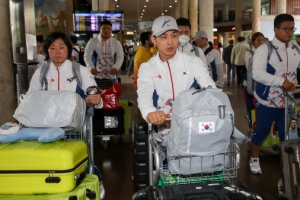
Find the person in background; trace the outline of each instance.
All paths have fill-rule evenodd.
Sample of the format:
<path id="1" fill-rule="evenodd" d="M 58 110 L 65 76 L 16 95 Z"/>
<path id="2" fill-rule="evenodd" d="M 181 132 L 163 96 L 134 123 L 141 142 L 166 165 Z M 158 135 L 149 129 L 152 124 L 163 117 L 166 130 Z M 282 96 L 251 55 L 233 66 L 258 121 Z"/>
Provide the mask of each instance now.
<path id="1" fill-rule="evenodd" d="M 285 141 L 285 113 L 283 89 L 289 92 L 291 92 L 295 90 L 294 82 L 296 78 L 296 70 L 300 62 L 300 56 L 296 49 L 292 45 L 291 40 L 295 31 L 295 27 L 294 16 L 287 14 L 280 14 L 275 17 L 274 22 L 274 28 L 275 36 L 271 41 L 273 45 L 278 48 L 272 50 L 271 54 L 268 60 L 268 52 L 269 52 L 267 43 L 263 44 L 256 49 L 253 59 L 253 78 L 256 82 L 254 96 L 256 99 L 255 106 L 256 104 L 256 126 L 252 133 L 251 150 L 251 154 L 249 162 L 251 172 L 254 174 L 263 174 L 260 165 L 259 154 L 262 143 L 267 136 L 272 125 L 273 121 L 275 121 L 279 136 L 281 141 Z"/>
<path id="2" fill-rule="evenodd" d="M 208 41 L 208 37 L 206 33 L 206 32 L 200 30 L 195 34 L 194 39 L 198 47 L 202 48 L 206 57 L 207 62 L 208 66 L 209 73 L 212 78 L 214 81 L 217 87 L 222 88 L 223 88 L 224 83 L 223 74 L 223 68 L 220 53 L 219 51 L 209 46 Z"/>
<path id="3" fill-rule="evenodd" d="M 230 62 L 231 56 L 231 54 L 234 42 L 233 40 L 229 40 L 229 45 L 224 49 L 223 54 L 223 59 L 225 63 L 227 66 L 227 85 L 230 85 L 230 80 L 231 78 L 231 83 L 234 84 L 235 78 L 236 73 L 235 70 L 234 66 L 231 65 L 231 60 Z M 232 72 L 232 77 L 231 74 L 231 70 Z"/>
<path id="4" fill-rule="evenodd" d="M 72 51 L 72 55 L 70 60 L 74 60 L 79 63 L 79 56 L 80 48 L 77 44 L 77 37 L 75 35 L 71 35 L 70 38 L 72 45 L 73 50 Z"/>
<path id="5" fill-rule="evenodd" d="M 246 72 L 245 63 L 245 53 L 248 49 L 249 51 L 249 45 L 243 42 L 243 37 L 239 36 L 238 39 L 238 43 L 233 47 L 231 55 L 231 65 L 236 68 L 237 82 L 238 85 L 242 87 L 243 87 L 243 82 L 244 76 Z"/>
<path id="6" fill-rule="evenodd" d="M 122 63 L 121 69 L 124 70 L 126 69 L 127 65 L 127 59 L 129 55 L 127 43 L 126 45 L 126 41 L 123 41 L 122 47 L 124 56 L 124 59 Z"/>
<path id="7" fill-rule="evenodd" d="M 293 118 L 291 120 L 288 136 L 289 140 L 296 140 L 300 139 L 300 138 L 297 131 L 297 125 L 296 120 L 297 119 Z"/>
<path id="8" fill-rule="evenodd" d="M 252 69 L 250 69 L 252 72 L 253 66 L 254 65 L 250 66 L 253 62 L 253 56 L 257 48 L 264 43 L 264 36 L 261 32 L 257 32 L 253 34 L 251 39 L 252 43 L 252 48 L 248 51 L 246 51 L 245 56 L 245 66 L 248 74 L 249 67 L 252 67 Z M 244 87 L 244 95 L 247 111 L 246 116 L 245 116 L 248 122 L 249 126 L 249 128 L 252 128 L 252 121 L 251 110 L 254 109 L 254 104 L 253 102 L 254 98 L 253 94 L 249 94 L 249 93 L 247 90 L 247 73 L 246 76 L 245 75 L 243 85 Z"/>
<path id="9" fill-rule="evenodd" d="M 139 47 L 139 48 L 134 57 L 134 88 L 136 91 L 138 87 L 137 86 L 138 72 L 140 67 L 142 63 L 146 62 L 151 59 L 152 55 L 150 52 L 150 48 L 153 47 L 153 43 L 151 40 L 151 32 L 142 32 L 140 35 L 141 44 Z"/>
<path id="10" fill-rule="evenodd" d="M 179 51 L 183 52 L 191 56 L 198 56 L 207 66 L 207 63 L 203 50 L 195 45 L 190 44 L 191 30 L 191 25 L 189 20 L 185 18 L 178 18 L 176 21 L 177 24 L 180 31 L 179 34 L 180 34 L 179 39 L 178 51 Z"/>
<path id="11" fill-rule="evenodd" d="M 68 59 L 71 58 L 72 49 L 72 45 L 69 38 L 65 34 L 61 32 L 52 32 L 46 39 L 43 46 L 43 50 L 46 56 L 46 60 L 50 60 L 50 64 L 48 72 L 46 76 L 47 80 L 52 80 L 47 82 L 49 84 L 41 84 L 40 80 L 40 76 L 42 68 L 38 68 L 35 72 L 31 80 L 28 92 L 32 91 L 43 90 L 63 90 L 72 91 L 78 93 L 82 97 L 86 95 L 86 91 L 88 87 L 92 86 L 96 86 L 96 81 L 95 83 L 94 77 L 88 69 L 84 66 L 80 66 L 80 72 L 82 79 L 82 83 L 81 88 L 75 79 L 71 79 L 74 77 L 72 63 L 73 62 Z M 92 94 L 87 97 L 86 100 L 89 103 L 94 104 L 96 109 L 102 108 L 103 103 L 100 94 Z M 102 182 L 102 177 L 97 167 L 95 165 L 95 173 L 98 177 L 100 182 L 101 199 L 105 198 L 104 197 L 105 191 Z"/>
<path id="12" fill-rule="evenodd" d="M 265 42 L 268 42 L 269 40 L 266 36 L 264 39 Z"/>
<path id="13" fill-rule="evenodd" d="M 116 73 L 121 67 L 124 57 L 122 46 L 119 41 L 112 37 L 112 25 L 110 21 L 102 21 L 100 28 L 100 34 L 95 38 L 90 39 L 85 48 L 84 57 L 85 62 L 87 67 L 96 78 L 101 79 L 116 79 Z"/>
<path id="14" fill-rule="evenodd" d="M 37 63 L 38 61 L 37 68 L 39 68 L 43 66 L 43 65 L 47 63 L 46 59 L 45 61 L 46 58 L 43 52 L 43 36 L 41 35 L 39 35 L 36 37 L 37 41 Z"/>

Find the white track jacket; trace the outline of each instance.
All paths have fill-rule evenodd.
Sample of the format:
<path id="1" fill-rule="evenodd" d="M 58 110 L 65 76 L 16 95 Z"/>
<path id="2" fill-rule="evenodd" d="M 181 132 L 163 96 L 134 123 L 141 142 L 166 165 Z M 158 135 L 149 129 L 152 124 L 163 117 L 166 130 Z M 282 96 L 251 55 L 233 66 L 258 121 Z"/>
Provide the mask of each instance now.
<path id="1" fill-rule="evenodd" d="M 211 87 L 216 87 L 214 82 L 208 72 L 207 68 L 200 58 L 196 57 L 197 56 L 192 57 L 184 53 L 177 51 L 173 58 L 164 62 L 159 58 L 159 53 L 147 62 L 142 64 L 138 72 L 138 78 L 137 82 L 138 86 L 138 106 L 145 121 L 149 112 L 152 112 L 158 110 L 163 110 L 166 114 L 171 113 L 173 101 L 179 93 L 192 87 L 196 88 L 197 82 L 202 87 L 213 86 Z"/>

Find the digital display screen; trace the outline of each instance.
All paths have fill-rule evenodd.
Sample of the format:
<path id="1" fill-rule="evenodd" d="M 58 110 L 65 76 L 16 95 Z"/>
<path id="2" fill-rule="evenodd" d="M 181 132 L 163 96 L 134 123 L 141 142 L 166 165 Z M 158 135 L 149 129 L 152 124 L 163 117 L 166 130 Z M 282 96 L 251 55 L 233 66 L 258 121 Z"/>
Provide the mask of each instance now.
<path id="1" fill-rule="evenodd" d="M 119 11 L 118 12 L 102 11 L 104 12 L 97 11 L 99 12 L 82 13 L 82 12 L 78 13 L 74 13 L 74 32 L 82 33 L 86 32 L 93 33 L 99 33 L 100 31 L 101 23 L 106 20 L 110 21 L 112 24 L 112 29 L 113 33 L 117 33 L 121 31 L 123 31 L 123 13 Z"/>

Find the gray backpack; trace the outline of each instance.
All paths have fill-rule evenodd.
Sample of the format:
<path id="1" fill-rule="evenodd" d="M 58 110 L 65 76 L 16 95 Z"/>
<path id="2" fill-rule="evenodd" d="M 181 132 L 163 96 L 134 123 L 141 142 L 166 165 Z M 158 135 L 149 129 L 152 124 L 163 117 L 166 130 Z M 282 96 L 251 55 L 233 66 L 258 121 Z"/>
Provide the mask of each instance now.
<path id="1" fill-rule="evenodd" d="M 82 79 L 80 71 L 80 64 L 76 62 L 72 62 L 72 67 L 73 77 L 68 81 L 72 82 L 75 79 L 77 83 L 80 88 L 82 87 Z M 47 77 L 46 79 L 49 70 L 50 64 L 51 63 L 46 63 L 48 64 L 43 65 L 41 69 L 39 80 L 43 89 L 44 85 L 45 85 L 45 89 L 43 90 L 48 90 L 48 82 Z"/>
<path id="2" fill-rule="evenodd" d="M 234 122 L 233 124 L 234 113 L 229 100 L 228 96 L 219 89 L 209 87 L 209 88 L 197 90 L 193 89 L 181 92 L 175 100 L 173 105 L 172 116 L 171 129 L 168 140 L 167 151 L 169 169 L 171 174 L 182 174 L 205 173 L 219 171 L 228 166 L 229 157 L 223 154 L 229 151 L 229 144 L 234 131 Z M 178 159 L 179 156 L 193 156 L 179 159 Z"/>
<path id="3" fill-rule="evenodd" d="M 247 72 L 247 92 L 252 95 L 255 88 L 255 80 L 253 78 L 253 58 L 254 52 L 251 50 L 248 51 L 252 54 L 252 56 L 249 61 Z M 277 56 L 279 60 L 279 62 L 282 62 L 282 59 L 279 53 L 278 52 L 278 47 L 274 46 L 271 41 L 269 41 L 266 43 L 268 48 L 268 52 L 267 61 L 269 62 L 271 55 L 273 51 L 273 48 L 276 52 Z M 300 55 L 300 50 L 296 44 L 292 43 L 292 49 L 296 49 L 299 55 Z"/>

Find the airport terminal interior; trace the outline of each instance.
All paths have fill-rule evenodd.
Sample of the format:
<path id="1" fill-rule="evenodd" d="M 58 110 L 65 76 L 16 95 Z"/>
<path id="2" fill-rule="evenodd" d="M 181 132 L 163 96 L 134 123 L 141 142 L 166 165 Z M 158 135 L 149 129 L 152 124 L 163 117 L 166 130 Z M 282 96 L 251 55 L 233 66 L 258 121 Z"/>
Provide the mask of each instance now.
<path id="1" fill-rule="evenodd" d="M 89 39 L 99 33 L 99 27 L 91 27 L 86 35 L 86 27 L 81 26 L 80 20 L 75 20 L 75 13 L 85 12 L 110 11 L 107 13 L 122 13 L 122 23 L 113 23 L 115 28 L 114 37 L 121 42 L 131 45 L 138 41 L 139 33 L 151 29 L 152 21 L 160 15 L 170 15 L 176 18 L 183 16 L 190 19 L 192 26 L 192 36 L 200 29 L 211 30 L 208 34 L 209 39 L 213 41 L 214 47 L 220 51 L 227 46 L 230 39 L 235 40 L 241 33 L 249 44 L 249 35 L 253 32 L 260 31 L 260 28 L 267 31 L 271 40 L 274 34 L 268 25 L 273 22 L 276 13 L 293 13 L 298 25 L 300 13 L 300 0 L 159 0 L 42 0 L 6 0 L 0 2 L 0 11 L 2 3 L 7 11 L 0 12 L 0 26 L 0 37 L 5 49 L 0 48 L 0 61 L 12 67 L 0 66 L 0 111 L 12 116 L 0 115 L 1 124 L 13 119 L 12 115 L 17 105 L 17 95 L 27 93 L 29 80 L 34 72 L 34 53 L 36 49 L 36 35 L 46 36 L 52 31 L 62 31 L 70 35 L 76 35 L 80 46 L 84 47 Z M 132 127 L 128 131 L 109 137 L 108 141 L 104 141 L 102 136 L 96 133 L 94 139 L 94 159 L 101 172 L 106 193 L 105 200 L 129 200 L 138 189 L 133 179 L 133 150 Z M 260 153 L 260 162 L 262 170 L 262 175 L 255 175 L 250 172 L 249 165 L 249 143 L 239 144 L 240 150 L 240 164 L 236 180 L 243 183 L 252 191 L 256 193 L 266 200 L 273 200 L 277 198 L 278 192 L 278 182 L 281 177 L 279 154 L 270 148 L 264 148 Z M 228 85 L 226 77 L 226 66 L 224 66 L 224 90 L 229 97 L 234 113 L 234 124 L 246 137 L 252 133 L 246 118 L 246 107 L 244 97 L 243 88 L 235 82 Z M 126 69 L 120 69 L 117 75 L 120 79 L 122 91 L 118 100 L 129 101 L 131 115 L 124 115 L 130 118 L 140 114 L 137 104 L 137 95 L 133 85 L 133 75 L 128 76 Z M 46 16 L 49 20 L 49 24 L 41 24 Z M 1 23 L 1 21 L 6 19 L 9 14 L 12 20 Z M 205 13 L 207 9 L 199 5 L 209 6 L 209 13 Z M 34 45 L 28 45 L 25 52 L 26 44 L 34 41 Z M 8 77 L 17 77 L 14 82 Z M 300 33 L 300 26 L 295 33 Z M 236 10 L 240 11 L 238 19 Z M 31 7 L 26 6 L 31 2 Z M 24 11 L 23 7 L 30 10 Z M 15 92 L 15 81 L 17 88 Z"/>

